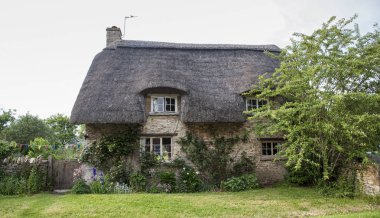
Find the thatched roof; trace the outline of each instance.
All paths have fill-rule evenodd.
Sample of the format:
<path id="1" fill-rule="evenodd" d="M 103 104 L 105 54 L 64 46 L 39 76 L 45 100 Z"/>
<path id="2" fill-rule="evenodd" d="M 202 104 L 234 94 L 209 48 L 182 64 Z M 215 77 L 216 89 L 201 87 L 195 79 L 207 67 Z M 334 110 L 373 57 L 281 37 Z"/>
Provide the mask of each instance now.
<path id="1" fill-rule="evenodd" d="M 245 109 L 245 103 L 241 93 L 248 90 L 256 82 L 259 75 L 268 72 L 272 72 L 280 63 L 266 55 L 263 51 L 280 52 L 279 48 L 274 45 L 221 45 L 199 44 L 186 44 L 121 40 L 113 43 L 96 55 L 84 81 L 72 111 L 71 121 L 75 123 L 143 123 L 146 119 L 144 96 L 148 93 L 163 91 L 172 92 L 181 94 L 181 105 L 180 118 L 185 122 L 242 122 L 246 119 L 242 113 Z"/>

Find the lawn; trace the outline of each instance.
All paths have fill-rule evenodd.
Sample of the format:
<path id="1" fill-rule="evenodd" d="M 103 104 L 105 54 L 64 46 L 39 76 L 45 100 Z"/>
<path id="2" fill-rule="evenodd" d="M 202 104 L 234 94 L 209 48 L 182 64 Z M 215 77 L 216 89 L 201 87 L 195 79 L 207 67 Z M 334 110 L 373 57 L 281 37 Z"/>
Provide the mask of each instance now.
<path id="1" fill-rule="evenodd" d="M 354 199 L 328 198 L 319 195 L 315 189 L 307 188 L 283 187 L 276 187 L 236 193 L 214 193 L 176 194 L 153 194 L 139 193 L 135 194 L 87 195 L 75 195 L 71 194 L 63 195 L 41 194 L 30 196 L 0 196 L 0 217 L 133 217 L 230 217 L 288 217 L 321 216 L 330 215 L 334 217 L 380 217 L 380 205 L 374 205 L 361 198 Z"/>

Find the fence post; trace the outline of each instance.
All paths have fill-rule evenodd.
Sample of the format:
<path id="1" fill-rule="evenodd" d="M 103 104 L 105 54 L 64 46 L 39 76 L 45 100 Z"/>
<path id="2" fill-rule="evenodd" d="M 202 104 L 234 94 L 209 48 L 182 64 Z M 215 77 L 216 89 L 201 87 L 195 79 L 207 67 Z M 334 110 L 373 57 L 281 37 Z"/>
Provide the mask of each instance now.
<path id="1" fill-rule="evenodd" d="M 53 170 L 53 159 L 51 155 L 49 155 L 48 158 L 48 177 L 50 181 L 52 188 L 54 188 L 54 187 L 55 183 L 54 185 Z"/>

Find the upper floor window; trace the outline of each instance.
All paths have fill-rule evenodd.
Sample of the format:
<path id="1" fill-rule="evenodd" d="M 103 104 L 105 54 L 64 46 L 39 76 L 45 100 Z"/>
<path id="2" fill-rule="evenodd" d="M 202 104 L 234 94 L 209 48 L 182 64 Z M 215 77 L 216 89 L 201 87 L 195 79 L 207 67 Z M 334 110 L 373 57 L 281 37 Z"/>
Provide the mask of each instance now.
<path id="1" fill-rule="evenodd" d="M 151 96 L 151 112 L 159 113 L 164 112 L 173 113 L 177 112 L 177 96 L 155 95 L 153 96 Z"/>
<path id="2" fill-rule="evenodd" d="M 267 104 L 267 102 L 268 101 L 254 98 L 249 98 L 247 99 L 246 100 L 246 111 L 249 111 L 253 109 L 257 109 Z"/>

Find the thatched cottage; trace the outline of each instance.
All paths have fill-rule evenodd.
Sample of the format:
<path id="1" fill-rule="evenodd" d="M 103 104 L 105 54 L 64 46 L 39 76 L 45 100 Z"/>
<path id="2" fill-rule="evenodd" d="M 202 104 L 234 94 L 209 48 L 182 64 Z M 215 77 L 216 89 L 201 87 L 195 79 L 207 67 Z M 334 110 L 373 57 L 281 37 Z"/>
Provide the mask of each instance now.
<path id="1" fill-rule="evenodd" d="M 86 132 L 89 140 L 97 139 L 103 135 L 122 130 L 129 125 L 142 124 L 141 143 L 142 148 L 169 159 L 181 154 L 180 148 L 176 141 L 189 131 L 207 140 L 215 136 L 232 136 L 241 134 L 245 131 L 248 122 L 243 112 L 253 107 L 259 107 L 266 102 L 253 98 L 245 98 L 242 94 L 249 89 L 258 79 L 259 75 L 268 72 L 272 72 L 280 63 L 267 55 L 263 51 L 277 53 L 281 50 L 276 45 L 236 45 L 214 44 L 191 44 L 122 40 L 120 29 L 116 27 L 107 28 L 107 46 L 94 59 L 81 88 L 71 114 L 71 122 L 79 124 L 86 124 Z M 277 138 L 271 138 L 259 139 L 250 134 L 248 142 L 238 145 L 237 152 L 245 151 L 250 155 L 255 157 L 258 178 L 261 183 L 272 183 L 282 179 L 286 172 L 282 163 L 273 161 L 277 150 L 277 145 L 282 141 Z"/>

